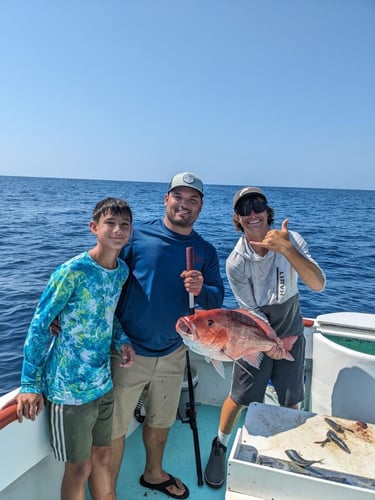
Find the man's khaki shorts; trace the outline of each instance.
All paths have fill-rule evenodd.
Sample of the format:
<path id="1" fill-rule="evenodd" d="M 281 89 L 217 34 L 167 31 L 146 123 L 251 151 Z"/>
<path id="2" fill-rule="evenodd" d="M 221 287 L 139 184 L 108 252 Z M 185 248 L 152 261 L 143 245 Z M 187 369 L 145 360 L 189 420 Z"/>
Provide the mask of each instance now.
<path id="1" fill-rule="evenodd" d="M 186 347 L 184 344 L 171 354 L 161 357 L 148 357 L 136 355 L 135 364 L 129 368 L 120 367 L 120 357 L 112 357 L 112 369 L 114 401 L 112 440 L 126 435 L 135 408 L 141 396 L 143 400 L 146 412 L 145 422 L 151 427 L 160 428 L 168 428 L 172 426 L 176 418 L 184 374 L 186 357 Z"/>

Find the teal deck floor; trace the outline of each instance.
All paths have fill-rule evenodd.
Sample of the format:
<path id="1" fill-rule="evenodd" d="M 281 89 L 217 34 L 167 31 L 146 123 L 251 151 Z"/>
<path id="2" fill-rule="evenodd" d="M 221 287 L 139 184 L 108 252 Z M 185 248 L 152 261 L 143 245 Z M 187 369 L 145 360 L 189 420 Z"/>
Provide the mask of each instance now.
<path id="1" fill-rule="evenodd" d="M 195 500 L 206 499 L 224 500 L 225 496 L 225 483 L 221 489 L 212 489 L 206 485 L 198 486 L 197 481 L 196 465 L 194 449 L 193 433 L 189 423 L 183 423 L 177 419 L 170 431 L 164 455 L 163 467 L 166 471 L 179 478 L 187 485 L 190 491 L 190 499 Z M 139 426 L 133 434 L 127 439 L 125 454 L 120 473 L 117 489 L 118 500 L 132 500 L 145 499 L 158 500 L 170 498 L 166 495 L 157 491 L 142 487 L 139 483 L 139 477 L 143 472 L 145 461 L 145 454 L 142 439 L 142 426 Z M 197 409 L 197 424 L 203 474 L 210 453 L 212 440 L 217 431 L 220 413 L 220 407 L 200 405 Z M 234 431 L 228 447 L 227 458 L 235 436 Z M 242 425 L 245 412 L 244 411 L 238 425 Z"/>

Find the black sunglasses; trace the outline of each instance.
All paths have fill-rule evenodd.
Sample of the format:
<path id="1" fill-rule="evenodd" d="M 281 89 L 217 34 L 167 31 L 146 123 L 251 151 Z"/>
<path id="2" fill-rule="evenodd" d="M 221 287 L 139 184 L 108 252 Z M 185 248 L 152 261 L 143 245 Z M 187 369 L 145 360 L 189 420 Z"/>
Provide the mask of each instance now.
<path id="1" fill-rule="evenodd" d="M 251 211 L 254 211 L 256 213 L 260 213 L 266 210 L 267 206 L 267 204 L 264 200 L 256 199 L 244 199 L 239 201 L 236 207 L 235 211 L 238 215 L 242 216 L 246 216 L 250 215 Z"/>

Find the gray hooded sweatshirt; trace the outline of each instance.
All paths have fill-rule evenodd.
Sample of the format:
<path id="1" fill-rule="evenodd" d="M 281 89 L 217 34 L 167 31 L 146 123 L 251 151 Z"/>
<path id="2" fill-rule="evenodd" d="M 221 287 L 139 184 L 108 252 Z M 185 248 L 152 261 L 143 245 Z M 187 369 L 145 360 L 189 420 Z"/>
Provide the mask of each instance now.
<path id="1" fill-rule="evenodd" d="M 243 234 L 236 244 L 233 250 L 226 260 L 226 271 L 231 289 L 240 307 L 258 315 L 272 326 L 280 338 L 292 335 L 303 335 L 303 320 L 300 308 L 298 286 L 298 274 L 284 256 L 269 250 L 264 257 L 257 254 L 248 243 Z M 289 237 L 291 242 L 301 254 L 317 265 L 316 261 L 311 257 L 306 243 L 300 234 L 294 231 L 289 231 Z"/>

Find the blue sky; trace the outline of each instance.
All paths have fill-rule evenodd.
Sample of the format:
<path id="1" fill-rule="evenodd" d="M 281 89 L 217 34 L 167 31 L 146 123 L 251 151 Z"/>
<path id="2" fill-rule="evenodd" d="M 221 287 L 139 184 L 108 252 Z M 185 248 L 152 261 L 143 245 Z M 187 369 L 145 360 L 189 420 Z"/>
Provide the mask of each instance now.
<path id="1" fill-rule="evenodd" d="M 0 175 L 15 175 L 153 181 L 166 182 L 177 171 L 190 170 L 197 173 L 207 183 L 220 184 L 375 189 L 375 0 L 5 0 L 0 0 Z"/>

